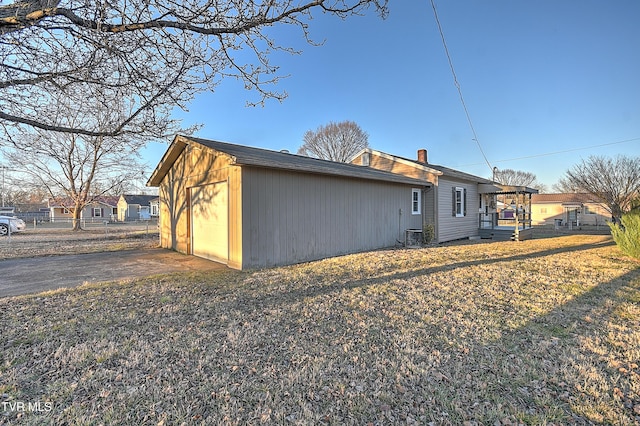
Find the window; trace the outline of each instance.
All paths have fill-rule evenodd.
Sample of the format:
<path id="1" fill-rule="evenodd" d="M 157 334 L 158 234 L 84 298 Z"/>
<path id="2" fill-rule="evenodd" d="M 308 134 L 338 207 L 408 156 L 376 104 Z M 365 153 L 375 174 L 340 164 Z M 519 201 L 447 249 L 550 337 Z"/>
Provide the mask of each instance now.
<path id="1" fill-rule="evenodd" d="M 151 215 L 154 216 L 158 216 L 158 207 L 160 207 L 156 204 L 151 204 Z"/>
<path id="2" fill-rule="evenodd" d="M 102 209 L 99 207 L 95 208 L 93 208 L 93 212 L 92 216 L 95 217 L 102 217 Z"/>
<path id="3" fill-rule="evenodd" d="M 590 207 L 586 205 L 584 207 L 584 214 L 587 215 L 592 215 L 596 214 L 596 210 L 590 209 Z"/>
<path id="4" fill-rule="evenodd" d="M 412 189 L 412 213 L 413 215 L 417 215 L 421 213 L 421 190 L 419 189 L 414 189 L 416 188 Z"/>
<path id="5" fill-rule="evenodd" d="M 458 217 L 462 217 L 466 216 L 466 189 L 459 187 L 452 187 L 452 216 Z"/>
<path id="6" fill-rule="evenodd" d="M 63 214 L 67 215 L 71 214 L 70 210 L 66 208 L 63 208 L 62 211 Z"/>
<path id="7" fill-rule="evenodd" d="M 546 214 L 547 212 L 547 208 L 545 207 L 541 207 L 540 209 L 540 213 L 542 214 Z"/>

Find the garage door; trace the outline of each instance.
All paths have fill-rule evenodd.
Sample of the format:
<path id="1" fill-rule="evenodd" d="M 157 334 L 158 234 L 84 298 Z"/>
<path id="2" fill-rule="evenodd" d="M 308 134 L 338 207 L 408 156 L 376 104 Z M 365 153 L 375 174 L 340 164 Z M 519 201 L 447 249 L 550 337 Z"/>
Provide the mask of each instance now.
<path id="1" fill-rule="evenodd" d="M 225 263 L 228 261 L 228 186 L 227 181 L 191 188 L 192 253 L 197 256 Z"/>

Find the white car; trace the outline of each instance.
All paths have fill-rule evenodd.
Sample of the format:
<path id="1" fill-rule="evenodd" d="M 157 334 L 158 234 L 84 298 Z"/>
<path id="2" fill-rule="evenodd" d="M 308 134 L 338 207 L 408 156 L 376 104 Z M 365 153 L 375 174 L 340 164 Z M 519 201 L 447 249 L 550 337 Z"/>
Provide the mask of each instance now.
<path id="1" fill-rule="evenodd" d="M 4 216 L 0 216 L 0 236 L 4 236 L 9 234 L 9 230 L 12 234 L 14 233 L 21 232 L 26 229 L 26 225 L 23 220 L 16 217 Z"/>

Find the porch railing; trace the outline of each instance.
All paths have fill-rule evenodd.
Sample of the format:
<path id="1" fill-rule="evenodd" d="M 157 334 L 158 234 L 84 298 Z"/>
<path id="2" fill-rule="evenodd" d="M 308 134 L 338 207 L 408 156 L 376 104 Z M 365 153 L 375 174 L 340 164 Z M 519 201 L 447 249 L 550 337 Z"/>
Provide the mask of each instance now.
<path id="1" fill-rule="evenodd" d="M 515 227 L 516 223 L 516 219 L 515 215 L 512 217 L 501 217 L 499 213 L 494 212 L 492 213 L 479 213 L 479 229 L 494 229 L 498 227 Z M 532 228 L 532 222 L 531 213 L 527 212 L 518 213 L 517 219 L 519 228 L 524 229 Z"/>

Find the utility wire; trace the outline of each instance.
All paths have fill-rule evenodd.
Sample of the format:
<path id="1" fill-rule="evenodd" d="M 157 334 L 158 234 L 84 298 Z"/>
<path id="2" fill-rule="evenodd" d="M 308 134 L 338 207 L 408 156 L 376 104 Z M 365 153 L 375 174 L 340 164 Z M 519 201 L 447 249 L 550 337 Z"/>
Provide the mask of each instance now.
<path id="1" fill-rule="evenodd" d="M 459 84 L 452 60 L 448 49 L 443 31 L 439 19 L 434 0 L 430 0 L 434 14 L 435 20 L 437 24 L 444 48 L 452 74 L 455 85 L 458 91 L 461 102 L 469 125 L 473 135 L 473 139 L 476 143 L 487 165 L 492 172 L 493 169 L 483 150 L 478 138 L 462 93 L 461 85 Z"/>
<path id="2" fill-rule="evenodd" d="M 514 158 L 500 160 L 496 160 L 495 163 L 499 163 L 541 157 L 548 156 L 589 149 L 594 148 L 626 143 L 640 140 L 640 137 L 634 138 L 620 141 L 588 146 L 579 148 L 575 148 L 559 151 L 537 154 L 526 156 Z M 473 166 L 483 164 L 481 163 L 474 163 L 470 164 L 462 165 L 459 167 Z"/>

